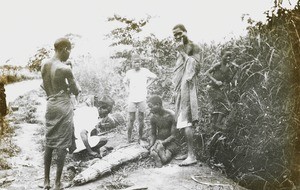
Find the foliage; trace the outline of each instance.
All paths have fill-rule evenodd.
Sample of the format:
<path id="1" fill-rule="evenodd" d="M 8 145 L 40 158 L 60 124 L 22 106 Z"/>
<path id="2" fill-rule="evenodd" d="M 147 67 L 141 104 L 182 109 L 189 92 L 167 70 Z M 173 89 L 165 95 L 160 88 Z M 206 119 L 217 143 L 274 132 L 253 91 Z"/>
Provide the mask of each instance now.
<path id="1" fill-rule="evenodd" d="M 202 67 L 199 76 L 198 91 L 198 98 L 201 103 L 199 108 L 200 120 L 196 128 L 195 143 L 199 157 L 213 166 L 222 169 L 227 175 L 241 184 L 251 189 L 287 189 L 298 186 L 299 164 L 297 160 L 299 149 L 299 123 L 300 107 L 299 85 L 300 27 L 299 4 L 292 10 L 286 10 L 279 6 L 275 6 L 271 12 L 267 12 L 268 23 L 255 22 L 249 18 L 248 35 L 222 44 L 199 44 L 201 51 L 201 59 Z M 79 83 L 96 93 L 112 93 L 117 103 L 118 110 L 124 110 L 126 96 L 122 83 L 122 79 L 126 70 L 130 69 L 130 58 L 133 53 L 139 53 L 142 57 L 143 65 L 158 75 L 159 80 L 151 86 L 150 94 L 161 94 L 167 101 L 172 93 L 171 81 L 172 69 L 175 58 L 175 53 L 172 40 L 170 38 L 159 40 L 153 34 L 144 37 L 140 37 L 143 27 L 149 22 L 151 17 L 137 21 L 115 15 L 107 20 L 110 22 L 115 21 L 124 25 L 117 28 L 106 36 L 113 40 L 112 46 L 120 48 L 111 58 L 119 61 L 96 63 L 88 57 L 83 57 L 77 73 Z M 207 85 L 210 81 L 204 74 L 210 66 L 220 60 L 220 53 L 225 50 L 233 51 L 234 63 L 239 66 L 233 80 L 234 86 L 227 86 L 227 94 L 229 105 L 229 113 L 224 122 L 226 128 L 222 131 L 215 130 L 210 122 L 211 106 Z"/>
<path id="2" fill-rule="evenodd" d="M 0 139 L 0 170 L 4 170 L 11 169 L 11 165 L 7 160 L 7 158 L 12 157 L 17 155 L 17 154 L 20 150 L 14 143 L 12 137 L 14 133 L 14 127 L 9 126 L 9 123 L 7 119 L 3 119 L 5 120 L 1 120 L 3 126 L 1 127 Z"/>
<path id="3" fill-rule="evenodd" d="M 74 71 L 74 75 L 77 81 L 82 87 L 82 96 L 80 101 L 84 100 L 83 96 L 87 94 L 92 95 L 90 94 L 97 95 L 100 97 L 103 95 L 107 95 L 113 98 L 115 102 L 114 110 L 123 111 L 125 104 L 126 97 L 125 90 L 122 84 L 122 77 L 115 74 L 117 65 L 119 65 L 117 62 L 109 60 L 103 60 L 100 62 L 94 61 L 90 55 L 84 55 L 74 60 L 74 65 L 73 69 Z"/>
<path id="4" fill-rule="evenodd" d="M 243 185 L 251 189 L 268 189 L 291 188 L 299 184 L 298 172 L 299 161 L 297 161 L 299 146 L 298 136 L 299 132 L 299 76 L 300 40 L 299 42 L 300 23 L 299 4 L 292 10 L 287 10 L 281 7 L 275 7 L 271 12 L 267 12 L 267 24 L 256 23 L 249 19 L 248 35 L 243 38 L 232 40 L 224 45 L 223 48 L 228 48 L 235 52 L 235 63 L 241 67 L 236 74 L 237 85 L 228 92 L 228 96 L 235 95 L 230 102 L 230 113 L 226 119 L 226 128 L 222 133 L 209 130 L 212 134 L 206 138 L 207 154 L 210 154 L 211 160 L 214 165 L 221 163 L 224 167 L 224 171 L 231 177 L 238 181 Z"/>
<path id="5" fill-rule="evenodd" d="M 119 27 L 113 30 L 109 34 L 105 35 L 113 41 L 112 46 L 120 46 L 124 48 L 124 49 L 118 51 L 110 58 L 117 59 L 121 59 L 121 65 L 117 68 L 119 73 L 119 74 L 123 75 L 130 67 L 131 62 L 130 59 L 132 54 L 136 53 L 142 56 L 142 66 L 147 68 L 158 75 L 158 80 L 151 86 L 150 91 L 151 94 L 159 94 L 165 97 L 170 97 L 171 77 L 172 71 L 171 69 L 174 63 L 175 58 L 175 54 L 174 47 L 172 39 L 168 38 L 159 40 L 154 34 L 151 34 L 142 38 L 138 35 L 142 30 L 145 25 L 150 21 L 151 17 L 149 15 L 146 19 L 142 19 L 138 21 L 124 17 L 114 15 L 114 17 L 108 18 L 109 22 L 115 21 L 123 23 L 123 27 Z"/>
<path id="6" fill-rule="evenodd" d="M 28 67 L 30 71 L 40 71 L 41 69 L 41 64 L 44 59 L 49 58 L 50 50 L 47 49 L 43 47 L 43 48 L 38 49 L 36 54 L 32 57 L 29 60 L 27 66 Z"/>
<path id="7" fill-rule="evenodd" d="M 18 66 L 6 65 L 2 65 L 4 66 L 0 66 L 0 81 L 4 83 L 4 84 L 8 84 L 21 81 L 26 80 L 37 78 L 39 74 L 35 72 L 32 72 L 28 71 L 28 69 Z"/>

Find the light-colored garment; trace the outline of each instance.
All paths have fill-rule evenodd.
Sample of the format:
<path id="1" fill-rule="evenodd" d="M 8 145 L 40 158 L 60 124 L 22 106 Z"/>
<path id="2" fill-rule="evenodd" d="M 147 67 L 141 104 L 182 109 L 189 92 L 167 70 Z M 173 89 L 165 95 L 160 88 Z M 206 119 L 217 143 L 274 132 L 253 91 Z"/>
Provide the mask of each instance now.
<path id="1" fill-rule="evenodd" d="M 75 153 L 80 151 L 86 149 L 85 145 L 84 145 L 82 140 L 80 134 L 82 130 L 87 130 L 88 132 L 88 141 L 91 147 L 92 147 L 96 146 L 99 142 L 100 138 L 99 136 L 90 136 L 91 131 L 94 129 L 98 122 L 98 111 L 96 107 L 92 107 L 84 106 L 77 108 L 74 112 L 74 123 L 75 129 L 76 145 L 77 149 L 73 152 Z"/>
<path id="2" fill-rule="evenodd" d="M 186 57 L 179 55 L 174 72 L 173 83 L 175 87 L 176 99 L 175 111 L 177 120 L 177 128 L 182 128 L 186 127 L 191 126 L 194 121 L 198 121 L 198 111 L 197 88 L 196 89 L 197 82 L 196 77 L 197 69 L 199 62 L 194 56 L 190 56 Z"/>
<path id="3" fill-rule="evenodd" d="M 137 71 L 134 69 L 128 70 L 124 78 L 124 82 L 125 84 L 128 80 L 129 82 L 129 94 L 128 101 L 131 102 L 141 102 L 146 100 L 147 94 L 147 82 L 149 78 L 156 78 L 156 75 L 150 71 L 146 68 L 139 68 L 141 69 Z"/>
<path id="4" fill-rule="evenodd" d="M 145 113 L 147 109 L 147 105 L 146 101 L 141 101 L 143 102 L 128 102 L 128 112 L 136 112 L 138 110 L 140 112 L 141 112 Z"/>

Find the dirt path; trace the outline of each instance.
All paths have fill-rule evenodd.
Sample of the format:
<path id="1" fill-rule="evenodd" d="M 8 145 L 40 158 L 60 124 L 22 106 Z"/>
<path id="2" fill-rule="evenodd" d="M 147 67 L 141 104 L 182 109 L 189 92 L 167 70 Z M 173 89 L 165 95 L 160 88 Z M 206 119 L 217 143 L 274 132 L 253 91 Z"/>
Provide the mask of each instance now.
<path id="1" fill-rule="evenodd" d="M 108 190 L 119 189 L 124 189 L 125 187 L 134 186 L 146 187 L 150 190 L 180 190 L 189 189 L 193 190 L 202 189 L 243 189 L 221 174 L 200 163 L 193 166 L 185 167 L 179 167 L 176 160 L 161 168 L 152 168 L 149 158 L 145 160 L 139 161 L 123 166 L 111 174 L 89 183 L 79 186 L 70 187 L 69 189 L 77 190 L 110 189 Z M 37 186 L 43 182 L 43 151 L 41 146 L 43 139 L 43 124 L 45 108 L 46 103 L 45 98 L 40 91 L 35 90 L 21 98 L 36 108 L 35 115 L 37 122 L 33 124 L 28 123 L 17 117 L 23 114 L 21 109 L 13 113 L 11 117 L 16 117 L 13 124 L 16 129 L 13 139 L 16 144 L 21 150 L 17 156 L 9 159 L 13 169 L 0 171 L 0 181 L 4 182 L 0 186 L 0 190 L 29 190 L 41 189 Z M 52 181 L 54 181 L 56 164 L 54 164 L 51 170 Z M 64 177 L 69 173 L 64 169 Z M 192 176 L 196 176 L 194 181 Z"/>

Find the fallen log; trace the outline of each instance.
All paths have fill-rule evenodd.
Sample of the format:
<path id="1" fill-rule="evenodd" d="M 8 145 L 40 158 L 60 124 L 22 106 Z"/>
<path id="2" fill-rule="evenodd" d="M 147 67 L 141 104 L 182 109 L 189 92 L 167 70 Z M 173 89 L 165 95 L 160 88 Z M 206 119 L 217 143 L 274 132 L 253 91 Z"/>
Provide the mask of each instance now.
<path id="1" fill-rule="evenodd" d="M 76 185 L 81 185 L 88 182 L 98 179 L 105 174 L 110 173 L 112 170 L 121 165 L 134 160 L 144 158 L 149 155 L 149 151 L 138 144 L 129 144 L 129 145 L 117 149 L 101 159 L 100 159 L 94 163 L 89 167 L 76 176 L 73 180 L 73 184 Z"/>

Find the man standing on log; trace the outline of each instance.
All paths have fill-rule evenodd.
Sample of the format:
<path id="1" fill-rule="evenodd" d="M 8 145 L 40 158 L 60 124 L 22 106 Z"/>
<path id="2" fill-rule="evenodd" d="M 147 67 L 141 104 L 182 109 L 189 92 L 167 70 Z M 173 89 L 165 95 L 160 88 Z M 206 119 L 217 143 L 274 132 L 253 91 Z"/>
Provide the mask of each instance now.
<path id="1" fill-rule="evenodd" d="M 188 39 L 187 35 L 187 31 L 184 25 L 178 23 L 173 29 L 173 34 L 177 44 L 178 42 L 177 51 L 177 57 L 176 65 L 174 71 L 174 75 L 173 82 L 175 89 L 175 110 L 177 122 L 177 129 L 184 129 L 185 134 L 187 143 L 188 151 L 188 155 L 177 159 L 186 159 L 179 166 L 186 166 L 197 163 L 196 156 L 194 151 L 193 142 L 193 128 L 196 122 L 198 122 L 198 106 L 196 86 L 197 86 L 197 75 L 199 71 L 200 54 L 200 50 L 199 46 L 198 46 Z"/>
<path id="2" fill-rule="evenodd" d="M 65 38 L 60 38 L 54 43 L 55 54 L 52 58 L 43 62 L 41 71 L 43 82 L 43 86 L 46 92 L 47 97 L 46 120 L 46 142 L 44 158 L 44 189 L 50 189 L 50 169 L 53 150 L 56 149 L 58 157 L 57 160 L 57 169 L 54 189 L 56 190 L 65 188 L 61 182 L 61 176 L 68 148 L 69 153 L 71 153 L 76 149 L 74 133 L 73 116 L 73 110 L 74 106 L 71 101 L 70 94 L 78 95 L 80 91 L 76 85 L 71 68 L 65 64 L 69 57 L 71 50 L 71 44 L 69 40 Z"/>

